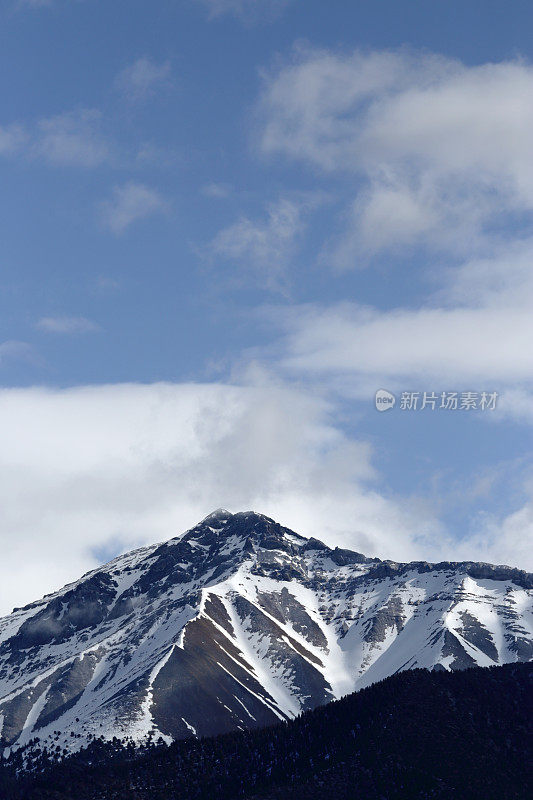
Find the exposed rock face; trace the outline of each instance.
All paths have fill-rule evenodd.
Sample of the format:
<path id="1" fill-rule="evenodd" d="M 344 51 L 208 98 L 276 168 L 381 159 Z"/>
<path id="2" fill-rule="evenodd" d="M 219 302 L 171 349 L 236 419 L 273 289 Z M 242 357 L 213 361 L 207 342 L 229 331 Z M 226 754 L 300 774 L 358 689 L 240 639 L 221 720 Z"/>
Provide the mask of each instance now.
<path id="1" fill-rule="evenodd" d="M 473 563 L 403 564 L 380 560 L 304 538 L 259 514 L 218 511 L 178 538 L 124 555 L 67 587 L 0 620 L 0 736 L 14 747 L 37 737 L 44 743 L 76 748 L 95 735 L 143 738 L 151 731 L 169 738 L 201 736 L 272 724 L 407 668 L 459 669 L 533 659 L 532 576 L 514 568 Z"/>

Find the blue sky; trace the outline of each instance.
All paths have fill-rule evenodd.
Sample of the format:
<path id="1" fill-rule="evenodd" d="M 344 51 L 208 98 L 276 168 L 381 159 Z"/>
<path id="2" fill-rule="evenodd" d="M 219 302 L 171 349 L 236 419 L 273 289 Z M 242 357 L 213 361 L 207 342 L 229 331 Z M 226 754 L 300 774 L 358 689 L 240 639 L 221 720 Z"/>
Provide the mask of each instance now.
<path id="1" fill-rule="evenodd" d="M 398 559 L 474 558 L 531 567 L 533 520 L 532 435 L 533 191 L 531 5 L 525 2 L 474 2 L 319 2 L 304 0 L 3 0 L 0 29 L 0 334 L 1 536 L 10 554 L 3 564 L 2 611 L 53 588 L 120 550 L 171 536 L 218 506 L 261 510 L 302 532 L 376 555 Z M 499 392 L 497 411 L 401 410 L 402 391 Z M 376 412 L 373 394 L 382 387 L 398 395 L 395 409 Z"/>

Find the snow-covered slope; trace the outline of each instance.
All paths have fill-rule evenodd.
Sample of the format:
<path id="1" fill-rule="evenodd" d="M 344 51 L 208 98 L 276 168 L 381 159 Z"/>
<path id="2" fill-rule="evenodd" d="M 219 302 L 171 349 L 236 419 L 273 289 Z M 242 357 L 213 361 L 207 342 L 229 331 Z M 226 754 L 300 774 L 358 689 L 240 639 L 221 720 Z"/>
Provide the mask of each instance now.
<path id="1" fill-rule="evenodd" d="M 400 564 L 372 559 L 351 551 L 328 548 L 319 541 L 305 539 L 260 514 L 217 511 L 179 538 L 124 555 L 59 591 L 0 620 L 0 734 L 6 745 L 21 746 L 38 737 L 43 744 L 77 749 L 93 736 L 143 738 L 151 731 L 167 739 L 214 734 L 239 728 L 262 726 L 289 717 L 412 666 L 458 670 L 476 664 L 481 666 L 533 659 L 532 575 L 516 569 L 471 563 Z"/>

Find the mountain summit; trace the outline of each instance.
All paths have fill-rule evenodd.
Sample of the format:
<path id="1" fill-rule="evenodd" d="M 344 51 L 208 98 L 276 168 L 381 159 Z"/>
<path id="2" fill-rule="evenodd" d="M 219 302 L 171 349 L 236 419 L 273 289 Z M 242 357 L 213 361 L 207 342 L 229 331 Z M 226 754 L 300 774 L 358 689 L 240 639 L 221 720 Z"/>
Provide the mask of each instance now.
<path id="1" fill-rule="evenodd" d="M 258 513 L 217 510 L 184 534 L 160 545 L 140 549 L 119 557 L 63 589 L 0 620 L 0 735 L 6 746 L 21 746 L 36 738 L 44 745 L 76 750 L 96 736 L 142 739 L 151 733 L 169 740 L 261 726 L 291 717 L 402 670 L 417 667 L 453 670 L 533 659 L 532 575 L 516 569 L 472 562 L 400 563 L 381 560 L 305 538 Z"/>

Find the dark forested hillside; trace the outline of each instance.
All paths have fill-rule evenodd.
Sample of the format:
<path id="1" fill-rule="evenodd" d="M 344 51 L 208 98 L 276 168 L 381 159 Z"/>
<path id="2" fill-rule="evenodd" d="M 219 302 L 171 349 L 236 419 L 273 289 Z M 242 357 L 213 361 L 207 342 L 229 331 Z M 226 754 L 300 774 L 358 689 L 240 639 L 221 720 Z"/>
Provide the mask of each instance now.
<path id="1" fill-rule="evenodd" d="M 502 800 L 533 797 L 531 771 L 533 666 L 525 663 L 485 669 L 477 668 L 456 672 L 415 670 L 403 672 L 341 700 L 302 715 L 298 719 L 269 728 L 200 740 L 179 741 L 170 746 L 152 744 L 137 752 L 132 744 L 93 742 L 89 748 L 54 765 L 48 753 L 34 764 L 42 772 L 14 781 L 17 757 L 1 770 L 1 800 L 191 800 L 304 800 L 348 800 L 445 799 Z"/>

